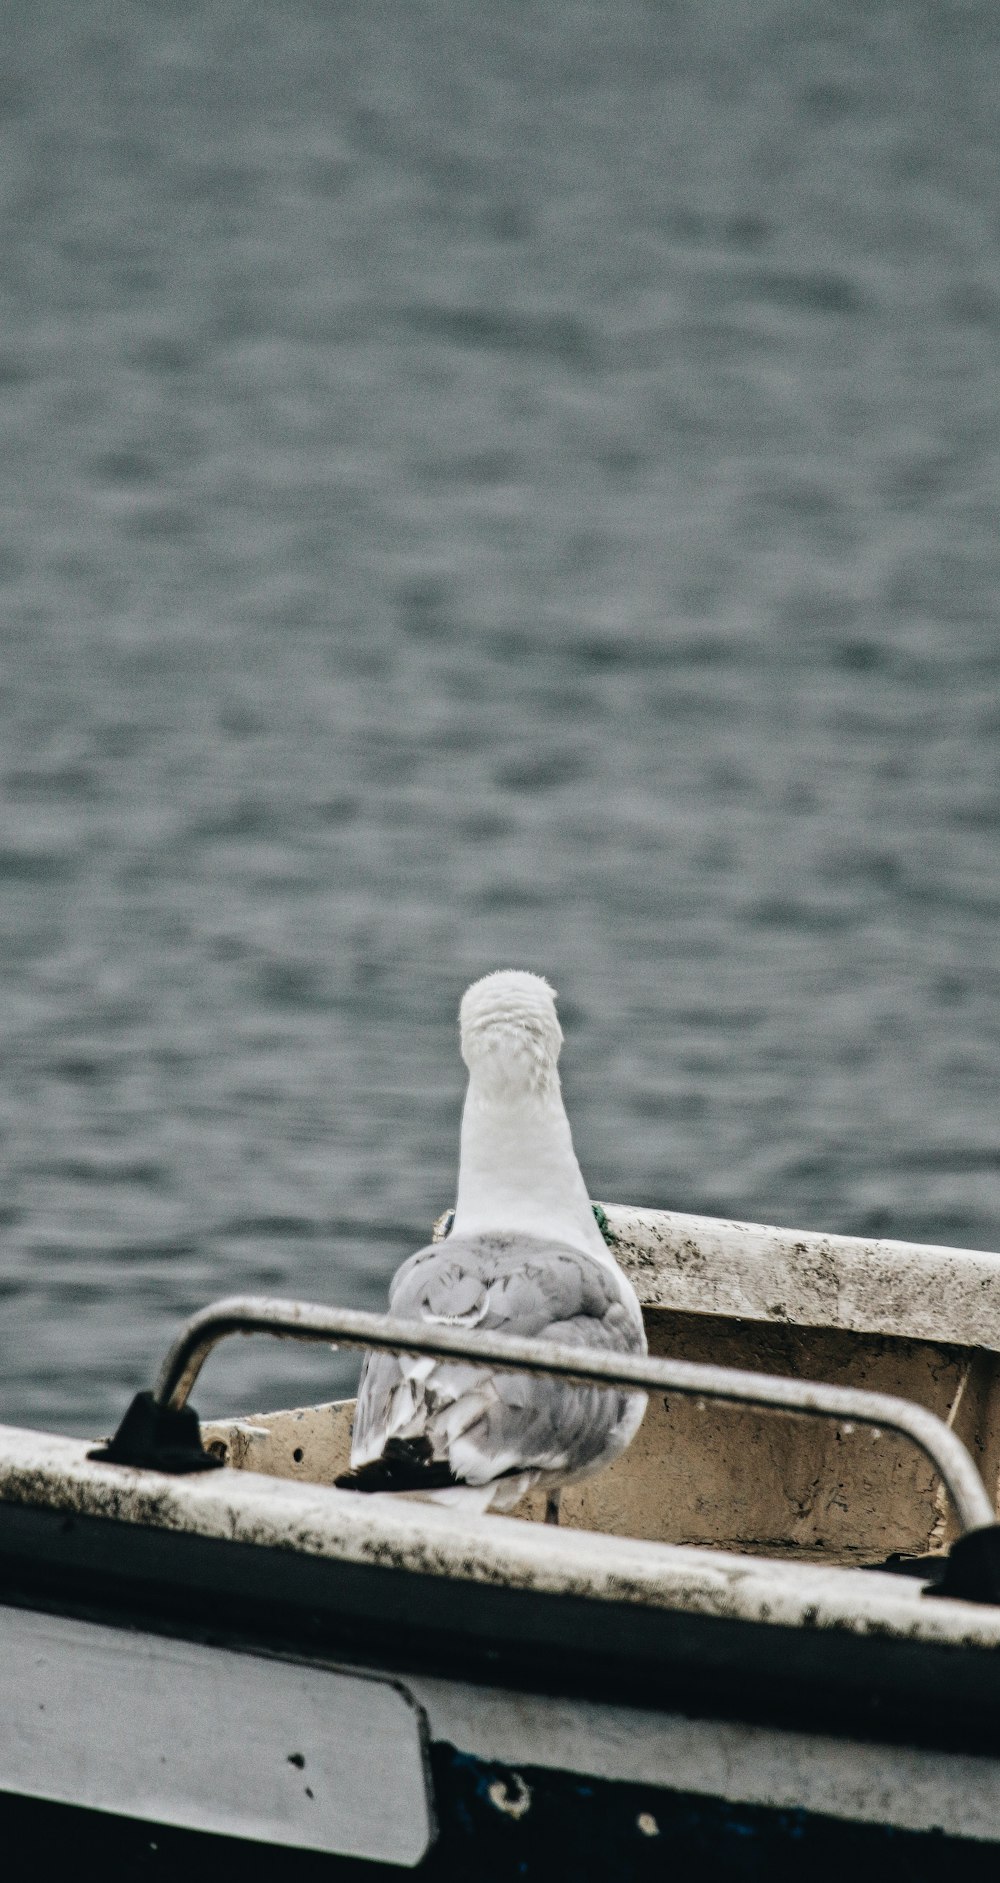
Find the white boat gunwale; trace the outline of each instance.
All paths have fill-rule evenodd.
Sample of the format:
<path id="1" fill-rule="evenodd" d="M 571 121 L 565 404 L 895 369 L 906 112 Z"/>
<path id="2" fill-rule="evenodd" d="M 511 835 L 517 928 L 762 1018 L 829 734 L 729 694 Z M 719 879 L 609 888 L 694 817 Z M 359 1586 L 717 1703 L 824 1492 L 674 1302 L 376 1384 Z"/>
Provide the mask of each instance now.
<path id="1" fill-rule="evenodd" d="M 945 1597 L 925 1598 L 919 1579 L 870 1569 L 852 1569 L 542 1526 L 488 1513 L 480 1516 L 381 1494 L 366 1496 L 312 1484 L 295 1483 L 241 1469 L 174 1477 L 150 1468 L 94 1462 L 88 1441 L 0 1426 L 0 1506 L 46 1511 L 144 1530 L 292 1553 L 308 1558 L 560 1597 L 580 1597 L 595 1604 L 670 1610 L 708 1618 L 1000 1651 L 1000 1607 Z"/>
<path id="2" fill-rule="evenodd" d="M 639 1291 L 644 1307 L 784 1325 L 831 1329 L 975 1349 L 1000 1355 L 1000 1255 L 986 1251 L 801 1230 L 629 1205 L 602 1204 L 608 1240 L 617 1260 Z"/>

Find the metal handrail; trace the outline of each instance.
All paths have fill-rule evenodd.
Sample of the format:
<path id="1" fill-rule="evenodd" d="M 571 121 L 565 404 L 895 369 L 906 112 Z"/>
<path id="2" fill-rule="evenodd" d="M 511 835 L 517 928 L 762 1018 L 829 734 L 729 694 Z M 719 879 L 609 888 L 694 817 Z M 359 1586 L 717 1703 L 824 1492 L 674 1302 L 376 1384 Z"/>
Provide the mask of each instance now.
<path id="1" fill-rule="evenodd" d="M 266 1333 L 274 1336 L 445 1359 L 477 1361 L 505 1369 L 549 1375 L 578 1383 L 659 1391 L 871 1426 L 904 1435 L 929 1459 L 947 1489 L 963 1533 L 996 1522 L 992 1503 L 966 1446 L 942 1420 L 922 1406 L 885 1394 L 680 1360 L 598 1354 L 562 1343 L 438 1327 L 358 1310 L 261 1297 L 228 1297 L 205 1308 L 187 1322 L 165 1357 L 153 1398 L 165 1410 L 182 1409 L 208 1355 L 220 1341 L 234 1334 Z"/>

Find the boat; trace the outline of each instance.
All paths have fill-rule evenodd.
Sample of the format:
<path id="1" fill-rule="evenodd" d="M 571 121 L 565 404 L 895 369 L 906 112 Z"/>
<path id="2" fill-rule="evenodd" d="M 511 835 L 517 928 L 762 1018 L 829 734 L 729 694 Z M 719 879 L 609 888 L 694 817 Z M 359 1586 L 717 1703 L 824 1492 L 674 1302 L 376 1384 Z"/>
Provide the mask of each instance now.
<path id="1" fill-rule="evenodd" d="M 1000 1258 L 984 1253 L 798 1232 L 658 1211 L 595 1204 L 599 1224 L 642 1299 L 650 1357 L 610 1356 L 297 1301 L 233 1298 L 204 1307 L 178 1333 L 155 1386 L 135 1398 L 112 1437 L 99 1441 L 0 1427 L 0 1830 L 10 1876 L 45 1874 L 70 1862 L 120 1878 L 255 1879 L 542 1879 L 554 1883 L 663 1878 L 844 1878 L 993 1878 L 1000 1860 Z M 218 1342 L 237 1335 L 487 1358 L 501 1365 L 647 1389 L 647 1417 L 629 1451 L 603 1474 L 564 1489 L 557 1527 L 536 1492 L 507 1516 L 477 1516 L 413 1499 L 334 1488 L 349 1455 L 352 1401 L 199 1421 L 189 1397 Z"/>

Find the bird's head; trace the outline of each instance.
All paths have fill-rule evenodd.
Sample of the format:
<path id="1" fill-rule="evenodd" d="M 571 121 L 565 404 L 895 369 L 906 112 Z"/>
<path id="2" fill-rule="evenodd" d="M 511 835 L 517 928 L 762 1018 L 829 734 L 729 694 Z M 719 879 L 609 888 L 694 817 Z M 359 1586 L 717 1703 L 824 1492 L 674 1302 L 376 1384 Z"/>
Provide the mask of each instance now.
<path id="1" fill-rule="evenodd" d="M 556 1012 L 554 991 L 542 977 L 526 971 L 503 970 L 485 976 L 467 989 L 460 1007 L 461 1052 L 466 1065 L 480 1084 L 499 1096 L 505 1091 L 545 1090 L 554 1076 L 563 1037 Z"/>

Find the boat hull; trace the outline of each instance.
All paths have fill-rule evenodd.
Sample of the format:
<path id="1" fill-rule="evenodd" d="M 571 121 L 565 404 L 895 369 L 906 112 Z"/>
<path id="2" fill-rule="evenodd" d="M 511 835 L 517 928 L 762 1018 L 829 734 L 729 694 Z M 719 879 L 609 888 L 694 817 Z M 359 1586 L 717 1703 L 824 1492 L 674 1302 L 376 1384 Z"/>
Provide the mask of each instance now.
<path id="1" fill-rule="evenodd" d="M 26 1875 L 87 1854 L 117 1876 L 151 1877 L 183 1864 L 188 1878 L 316 1878 L 565 1879 L 565 1883 L 675 1877 L 697 1861 L 717 1878 L 871 1875 L 937 1879 L 946 1849 L 950 1875 L 993 1878 L 1000 1855 L 1000 1704 L 996 1647 L 989 1640 L 937 1641 L 874 1628 L 868 1633 L 697 1612 L 697 1601 L 661 1608 L 424 1573 L 388 1561 L 364 1564 L 53 1508 L 0 1503 L 0 1618 L 8 1744 L 22 1749 L 21 1765 L 0 1771 L 0 1834 Z M 321 1849 L 290 1811 L 277 1837 L 260 1803 L 276 1776 L 305 1792 L 314 1752 L 281 1684 L 290 1673 L 304 1680 L 317 1758 L 337 1767 Z M 99 1746 L 116 1725 L 120 1783 L 96 1792 L 80 1748 Z M 166 1811 L 157 1775 L 183 1739 L 193 1751 Z M 112 1636 L 137 1687 L 123 1727 L 124 1688 L 109 1675 Z M 37 1742 L 38 1710 L 63 1694 L 47 1747 Z M 47 1671 L 27 1652 L 11 1677 L 14 1638 L 45 1646 Z M 915 1618 L 938 1603 L 907 1590 Z M 396 1714 L 370 1704 L 386 1688 L 397 1698 Z M 181 1680 L 164 1690 L 162 1666 L 182 1668 Z M 36 1766 L 22 1748 L 36 1734 Z"/>

